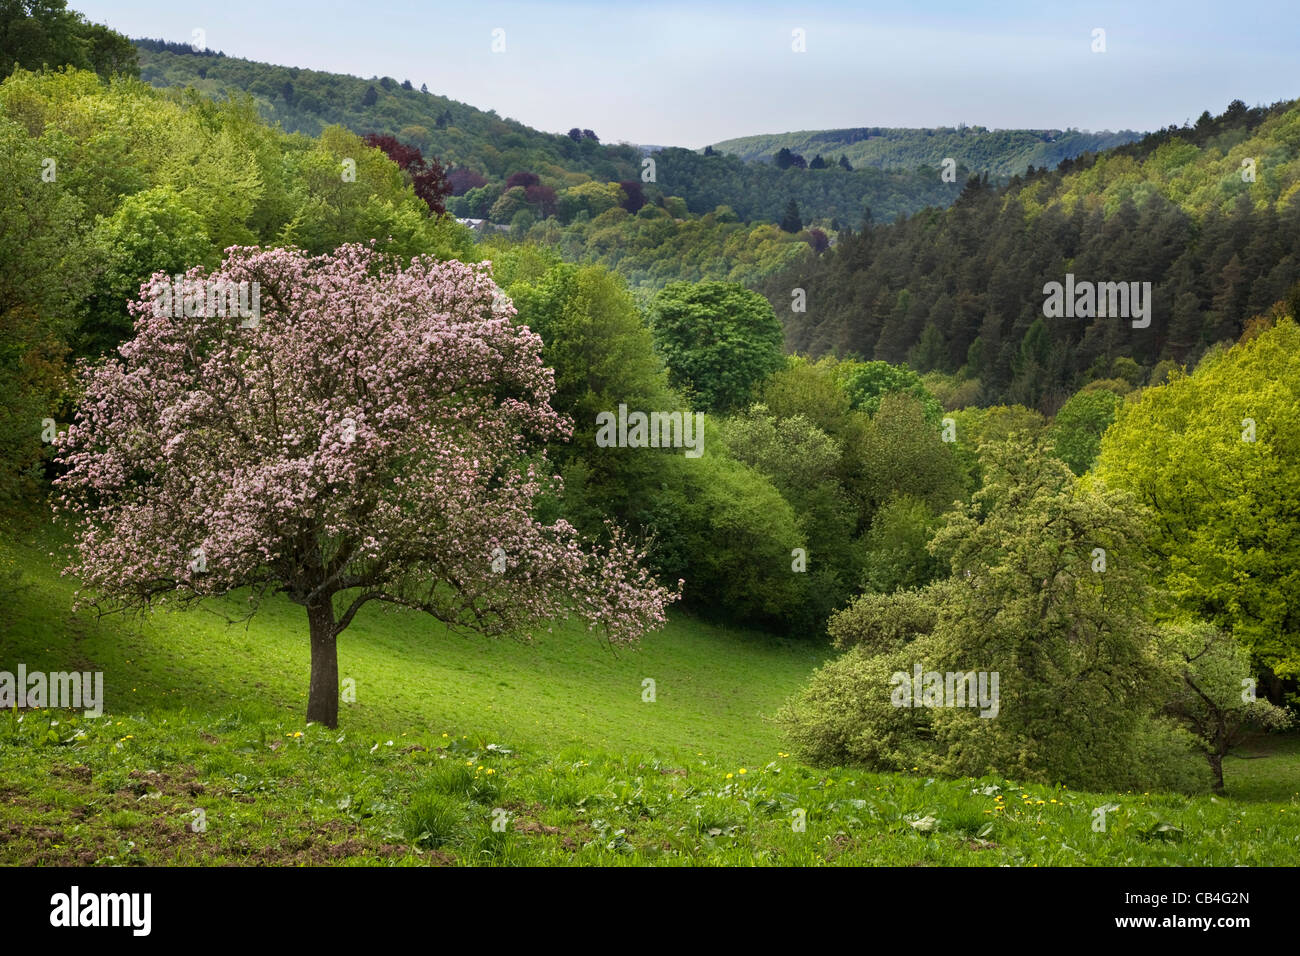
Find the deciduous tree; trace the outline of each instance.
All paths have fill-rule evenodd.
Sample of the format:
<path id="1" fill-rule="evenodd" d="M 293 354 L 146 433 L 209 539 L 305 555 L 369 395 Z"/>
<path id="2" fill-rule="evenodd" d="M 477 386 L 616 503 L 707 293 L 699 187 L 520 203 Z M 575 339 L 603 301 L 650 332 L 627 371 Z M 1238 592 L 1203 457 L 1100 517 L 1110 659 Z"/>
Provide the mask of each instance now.
<path id="1" fill-rule="evenodd" d="M 1300 433 L 1300 327 L 1287 318 L 1261 335 L 1204 359 L 1192 375 L 1175 374 L 1167 385 L 1144 390 L 1138 400 L 1120 406 L 1116 422 L 1104 435 L 1095 473 L 1109 484 L 1133 491 L 1156 515 L 1154 545 L 1163 559 L 1159 578 L 1180 610 L 1229 630 L 1262 663 L 1281 677 L 1300 675 L 1300 551 L 1294 544 L 1300 537 Z"/>
<path id="2" fill-rule="evenodd" d="M 744 406 L 764 378 L 782 367 L 782 328 L 768 300 L 734 282 L 670 283 L 653 299 L 650 318 L 654 339 L 670 370 L 670 384 L 690 394 L 697 408 L 707 411 L 726 411 Z"/>
<path id="3" fill-rule="evenodd" d="M 549 404 L 555 382 L 541 360 L 541 338 L 516 322 L 485 267 L 417 258 L 404 267 L 360 245 L 312 258 L 297 251 L 232 248 L 218 272 L 189 271 L 189 283 L 258 283 L 260 316 L 217 316 L 211 308 L 186 309 L 204 314 L 176 317 L 153 305 L 169 278 L 159 273 L 140 291 L 135 338 L 84 377 L 85 399 L 61 443 L 60 511 L 74 528 L 83 599 L 101 606 L 139 608 L 162 602 L 182 605 L 246 588 L 252 609 L 278 591 L 306 609 L 312 653 L 307 719 L 335 727 L 338 715 L 337 638 L 367 603 L 381 602 L 426 612 L 455 628 L 523 634 L 572 609 L 614 643 L 628 643 L 661 623 L 671 595 L 640 566 L 641 554 L 614 528 L 607 547 L 588 550 L 568 523 L 543 524 L 533 517 L 534 502 L 553 479 L 539 444 L 571 427 Z"/>

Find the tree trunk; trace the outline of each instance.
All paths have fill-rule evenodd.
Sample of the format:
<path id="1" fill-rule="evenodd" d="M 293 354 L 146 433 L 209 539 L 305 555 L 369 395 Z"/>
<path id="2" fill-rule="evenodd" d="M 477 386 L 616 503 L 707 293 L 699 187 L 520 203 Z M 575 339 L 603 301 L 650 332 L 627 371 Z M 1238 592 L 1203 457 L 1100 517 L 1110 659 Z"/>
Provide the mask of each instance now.
<path id="1" fill-rule="evenodd" d="M 316 722 L 332 729 L 337 727 L 339 687 L 335 622 L 331 598 L 326 598 L 322 603 L 307 607 L 311 646 L 311 673 L 307 717 L 308 722 Z"/>
<path id="2" fill-rule="evenodd" d="M 1212 752 L 1207 755 L 1215 779 L 1214 786 L 1214 791 L 1219 794 L 1223 794 L 1225 789 L 1222 765 L 1223 755 L 1218 752 Z"/>
<path id="3" fill-rule="evenodd" d="M 1267 690 L 1266 695 L 1269 701 L 1279 706 L 1285 706 L 1284 693 L 1284 681 L 1279 677 L 1270 669 L 1265 669 L 1265 681 L 1267 685 Z"/>

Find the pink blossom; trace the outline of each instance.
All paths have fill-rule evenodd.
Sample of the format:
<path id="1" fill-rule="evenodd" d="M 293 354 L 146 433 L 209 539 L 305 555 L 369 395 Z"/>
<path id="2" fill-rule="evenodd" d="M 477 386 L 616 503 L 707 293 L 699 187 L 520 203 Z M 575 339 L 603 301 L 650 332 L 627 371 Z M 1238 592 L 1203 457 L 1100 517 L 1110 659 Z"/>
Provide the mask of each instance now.
<path id="1" fill-rule="evenodd" d="M 152 290 L 170 278 L 157 273 L 131 305 L 136 333 L 111 360 L 83 371 L 85 398 L 60 443 L 59 509 L 74 528 L 79 557 L 70 567 L 94 602 L 140 607 L 162 599 L 187 602 L 249 586 L 257 596 L 279 591 L 316 613 L 311 628 L 338 634 L 365 602 L 382 601 L 425 611 L 450 624 L 492 633 L 521 633 L 574 611 L 616 643 L 629 643 L 665 621 L 665 608 L 678 594 L 658 584 L 643 566 L 644 554 L 614 527 L 602 548 L 583 542 L 564 520 L 545 526 L 533 518 L 534 503 L 554 474 L 540 449 L 546 440 L 571 434 L 571 424 L 550 407 L 554 374 L 541 363 L 541 337 L 513 321 L 514 307 L 495 303 L 489 266 L 417 258 L 404 266 L 363 245 L 349 245 L 317 258 L 292 250 L 231 247 L 217 272 L 190 269 L 185 279 L 260 283 L 261 322 L 248 329 L 235 317 L 155 315 Z M 504 571 L 493 570 L 491 556 L 497 546 L 506 554 Z"/>

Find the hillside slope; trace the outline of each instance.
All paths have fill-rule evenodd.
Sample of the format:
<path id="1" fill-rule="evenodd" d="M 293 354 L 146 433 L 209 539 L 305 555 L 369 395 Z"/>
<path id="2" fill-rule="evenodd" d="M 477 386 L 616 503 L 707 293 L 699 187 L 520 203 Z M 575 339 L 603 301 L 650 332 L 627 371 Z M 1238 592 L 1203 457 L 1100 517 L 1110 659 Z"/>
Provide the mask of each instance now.
<path id="1" fill-rule="evenodd" d="M 578 174 L 601 181 L 629 179 L 640 170 L 640 149 L 629 145 L 606 145 L 590 139 L 576 141 L 565 135 L 541 132 L 523 124 L 434 93 L 425 93 L 390 77 L 365 79 L 348 75 L 260 63 L 208 51 L 197 53 L 184 44 L 136 39 L 142 80 L 158 87 L 192 87 L 206 95 L 218 98 L 246 93 L 253 96 L 263 117 L 288 131 L 317 136 L 327 126 L 337 124 L 363 135 L 370 132 L 393 135 L 427 153 L 435 153 L 445 166 L 466 166 L 494 179 L 527 168 L 544 175 Z"/>
<path id="2" fill-rule="evenodd" d="M 909 865 L 1275 865 L 1288 863 L 1297 837 L 1297 747 L 1294 738 L 1256 743 L 1268 760 L 1230 760 L 1227 799 L 1169 794 L 1097 795 L 988 777 L 974 780 L 808 767 L 784 752 L 769 715 L 823 656 L 807 644 L 783 644 L 678 620 L 635 651 L 614 657 L 583 632 L 561 628 L 539 646 L 464 639 L 412 614 L 362 614 L 344 636 L 340 675 L 354 681 L 356 704 L 345 704 L 337 731 L 302 722 L 308 646 L 300 609 L 278 600 L 246 628 L 222 620 L 238 603 L 214 603 L 213 613 L 154 614 L 142 620 L 69 613 L 73 586 L 52 568 L 46 534 L 1 545 L 0 669 L 104 671 L 105 711 L 99 719 L 62 709 L 0 713 L 0 864 L 9 865 Z M 1107 834 L 1092 832 L 1096 806 L 1116 804 Z M 656 679 L 654 702 L 642 697 L 645 677 Z M 1152 838 L 1172 826 L 1187 842 Z M 790 825 L 799 809 L 807 828 Z M 509 826 L 491 827 L 503 811 Z"/>
<path id="3" fill-rule="evenodd" d="M 803 260 L 772 276 L 764 287 L 773 304 L 789 303 L 789 288 L 806 288 L 809 307 L 804 315 L 785 312 L 788 346 L 799 351 L 864 355 L 979 380 L 982 402 L 1020 402 L 1048 412 L 1085 381 L 1111 376 L 1114 361 L 1122 355 L 1136 360 L 1141 377 L 1163 360 L 1189 363 L 1214 343 L 1237 339 L 1250 318 L 1289 298 L 1294 302 L 1300 264 L 1300 100 L 1250 109 L 1237 100 L 1219 118 L 1204 114 L 1195 126 L 1171 127 L 1105 153 L 1074 159 L 997 189 L 971 181 L 954 206 L 847 237 L 820 258 Z M 1053 318 L 1045 313 L 1044 287 L 1068 276 L 1087 282 L 1151 285 L 1140 315 L 1104 315 L 1099 307 Z"/>
<path id="4" fill-rule="evenodd" d="M 356 701 L 341 705 L 341 729 L 364 734 L 469 728 L 534 749 L 586 746 L 621 752 L 652 750 L 680 759 L 707 748 L 710 758 L 744 762 L 769 761 L 780 744 L 779 731 L 768 719 L 830 651 L 815 644 L 705 624 L 680 614 L 664 629 L 646 635 L 639 647 L 614 651 L 578 623 L 560 623 L 533 644 L 455 633 L 428 615 L 369 609 L 360 614 L 340 639 L 339 674 L 355 683 Z M 58 575 L 51 553 L 59 548 L 54 536 L 43 529 L 0 545 L 0 571 L 5 585 L 0 617 L 0 670 L 13 671 L 20 660 L 32 672 L 64 671 L 70 667 L 103 672 L 105 709 L 114 715 L 188 708 L 217 714 L 237 710 L 260 717 L 303 723 L 310 670 L 307 622 L 302 608 L 281 597 L 270 599 L 248 622 L 242 596 L 212 601 L 207 611 L 98 616 L 92 611 L 72 613 L 75 583 Z M 655 680 L 655 702 L 643 701 L 644 679 Z"/>

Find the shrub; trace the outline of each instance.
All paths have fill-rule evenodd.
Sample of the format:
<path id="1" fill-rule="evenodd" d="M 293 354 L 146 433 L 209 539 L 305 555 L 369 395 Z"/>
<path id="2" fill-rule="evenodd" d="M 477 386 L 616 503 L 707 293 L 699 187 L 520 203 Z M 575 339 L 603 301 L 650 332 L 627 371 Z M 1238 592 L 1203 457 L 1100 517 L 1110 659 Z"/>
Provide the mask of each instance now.
<path id="1" fill-rule="evenodd" d="M 816 670 L 805 687 L 776 715 L 794 752 L 804 761 L 821 766 L 857 764 L 881 771 L 901 771 L 934 764 L 935 752 L 926 737 L 930 711 L 896 707 L 891 703 L 891 673 L 911 669 L 910 656 L 901 648 L 877 655 L 864 645 L 851 648 L 846 654 Z"/>
<path id="2" fill-rule="evenodd" d="M 1168 669 L 1160 666 L 1153 649 L 1154 628 L 1146 622 L 1152 598 L 1142 560 L 1143 516 L 1129 495 L 1078 483 L 1064 464 L 1049 455 L 1044 442 L 1021 437 L 989 448 L 987 481 L 971 502 L 950 512 L 930 543 L 930 551 L 949 565 L 951 577 L 926 589 L 861 599 L 833 618 L 829 630 L 847 654 L 823 667 L 779 715 L 788 737 L 799 756 L 816 763 L 859 763 L 884 772 L 916 767 L 926 772 L 975 777 L 993 773 L 1021 780 L 1089 789 L 1148 789 L 1173 783 L 1191 788 L 1203 786 L 1207 776 L 1194 770 L 1190 737 L 1159 717 L 1174 688 Z M 987 675 L 986 691 L 998 690 L 976 706 L 909 706 L 893 699 L 893 673 L 912 675 L 917 664 L 923 672 Z M 1096 547 L 1118 557 L 1099 573 Z"/>

